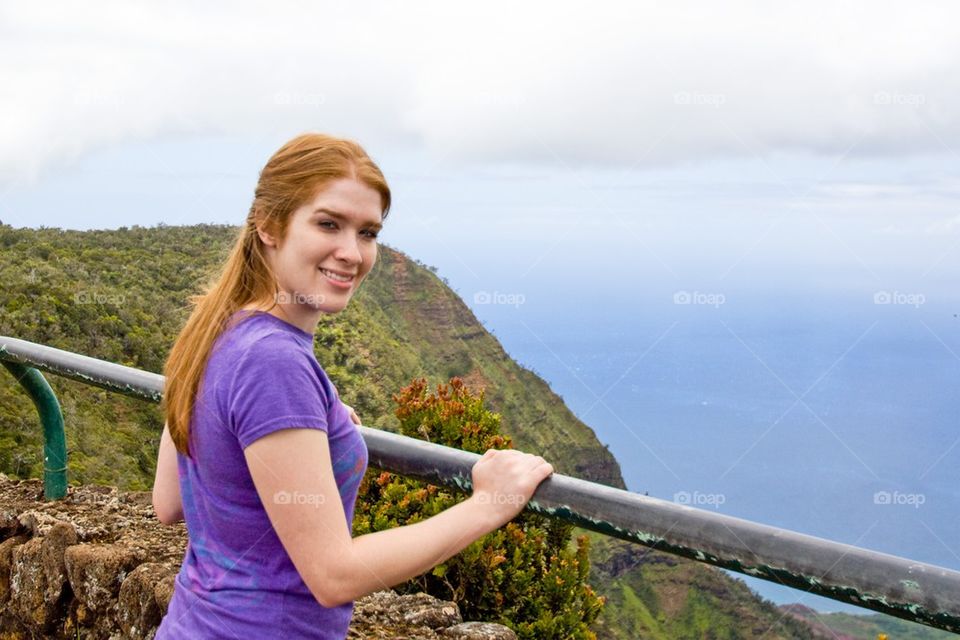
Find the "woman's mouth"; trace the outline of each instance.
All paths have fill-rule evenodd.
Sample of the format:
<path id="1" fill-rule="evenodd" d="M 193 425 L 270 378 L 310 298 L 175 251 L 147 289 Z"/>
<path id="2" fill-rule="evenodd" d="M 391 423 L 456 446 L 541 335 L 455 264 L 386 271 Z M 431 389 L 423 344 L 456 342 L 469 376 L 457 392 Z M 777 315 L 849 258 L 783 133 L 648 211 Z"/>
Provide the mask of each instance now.
<path id="1" fill-rule="evenodd" d="M 319 271 L 333 284 L 341 288 L 349 288 L 352 284 L 355 278 L 353 275 L 344 275 L 323 268 L 319 268 Z"/>

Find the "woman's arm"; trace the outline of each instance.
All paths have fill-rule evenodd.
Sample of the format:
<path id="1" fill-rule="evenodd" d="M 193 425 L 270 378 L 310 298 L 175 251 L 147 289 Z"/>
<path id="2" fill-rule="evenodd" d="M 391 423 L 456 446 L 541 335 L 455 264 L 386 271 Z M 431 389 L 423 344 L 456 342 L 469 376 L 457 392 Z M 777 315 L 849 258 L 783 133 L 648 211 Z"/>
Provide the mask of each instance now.
<path id="1" fill-rule="evenodd" d="M 160 522 L 167 525 L 171 525 L 183 520 L 183 513 L 178 474 L 176 449 L 166 424 L 161 437 L 159 449 L 155 480 L 152 495 L 153 508 Z"/>
<path id="2" fill-rule="evenodd" d="M 522 507 L 540 481 L 552 472 L 552 467 L 541 458 L 513 451 L 488 452 L 476 466 L 485 465 L 486 493 L 481 493 L 475 468 L 475 490 L 473 496 L 433 517 L 414 524 L 352 538 L 334 478 L 326 433 L 320 430 L 292 428 L 271 433 L 246 447 L 245 454 L 254 483 L 275 530 L 303 580 L 321 605 L 332 607 L 401 583 L 426 571 L 456 554 L 478 538 L 508 522 Z"/>

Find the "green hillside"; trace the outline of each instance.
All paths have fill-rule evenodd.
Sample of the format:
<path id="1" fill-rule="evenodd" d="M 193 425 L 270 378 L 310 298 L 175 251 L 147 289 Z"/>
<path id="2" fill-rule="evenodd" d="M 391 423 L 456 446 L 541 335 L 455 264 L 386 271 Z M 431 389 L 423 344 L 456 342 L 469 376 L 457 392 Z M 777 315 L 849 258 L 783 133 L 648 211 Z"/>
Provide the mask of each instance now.
<path id="1" fill-rule="evenodd" d="M 326 318 L 317 331 L 316 355 L 348 403 L 355 407 L 366 424 L 392 430 L 396 425 L 391 394 L 415 377 L 424 376 L 433 384 L 458 374 L 472 386 L 485 386 L 490 404 L 504 416 L 504 426 L 522 449 L 540 452 L 564 472 L 622 488 L 619 464 L 541 379 L 512 361 L 461 300 L 430 271 L 384 246 L 378 264 L 345 312 Z M 224 257 L 236 231 L 233 227 L 201 225 L 80 232 L 53 229 L 19 230 L 0 226 L 0 278 L 5 283 L 0 298 L 0 333 L 160 373 L 166 353 L 186 315 L 188 297 Z M 138 490 L 151 487 L 155 439 L 163 426 L 157 406 L 123 399 L 68 381 L 51 380 L 63 403 L 68 430 L 71 482 L 107 483 Z M 0 449 L 0 471 L 33 477 L 41 473 L 40 435 L 25 396 L 7 385 L 0 389 L 0 413 L 4 426 Z"/>
<path id="2" fill-rule="evenodd" d="M 560 472 L 623 488 L 619 464 L 587 425 L 578 420 L 542 379 L 516 364 L 456 295 L 430 269 L 385 246 L 377 265 L 345 313 L 325 319 L 317 329 L 316 354 L 346 402 L 354 406 L 367 425 L 393 430 L 397 427 L 391 395 L 418 376 L 435 384 L 457 374 L 470 386 L 486 388 L 487 405 L 503 416 L 503 429 L 520 449 L 543 454 Z M 0 334 L 17 337 L 160 373 L 166 354 L 186 314 L 188 297 L 224 257 L 237 230 L 233 227 L 205 225 L 80 232 L 55 229 L 15 229 L 0 224 Z M 753 595 L 744 584 L 711 567 L 671 557 L 593 533 L 591 582 L 609 601 L 597 630 L 599 638 L 811 638 L 809 628 Z M 162 420 L 158 406 L 50 376 L 66 417 L 70 483 L 101 483 L 142 491 L 151 487 Z M 15 477 L 41 477 L 42 438 L 33 405 L 9 378 L 0 388 L 0 471 Z"/>
<path id="3" fill-rule="evenodd" d="M 882 614 L 854 615 L 843 613 L 821 613 L 802 605 L 782 605 L 780 609 L 791 616 L 803 621 L 813 628 L 817 638 L 837 640 L 876 640 L 881 634 L 885 634 L 889 640 L 948 640 L 957 638 L 956 634 L 943 631 Z"/>
<path id="4" fill-rule="evenodd" d="M 742 581 L 712 567 L 591 532 L 591 584 L 602 586 L 599 591 L 607 597 L 607 607 L 597 627 L 598 637 L 631 640 L 639 638 L 658 640 L 708 638 L 713 640 L 815 638 L 807 624 L 782 613 L 774 604 L 760 598 Z"/>

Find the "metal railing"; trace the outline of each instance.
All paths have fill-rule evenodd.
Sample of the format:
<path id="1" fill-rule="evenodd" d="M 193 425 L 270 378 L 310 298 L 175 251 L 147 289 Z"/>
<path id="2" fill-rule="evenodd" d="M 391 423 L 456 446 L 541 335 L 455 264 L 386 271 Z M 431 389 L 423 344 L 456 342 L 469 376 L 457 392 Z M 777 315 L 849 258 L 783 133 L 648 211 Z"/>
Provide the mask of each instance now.
<path id="1" fill-rule="evenodd" d="M 840 601 L 960 634 L 960 572 L 654 498 L 555 473 L 539 486 L 526 508 L 536 513 L 565 520 L 586 529 Z M 40 412 L 45 434 L 45 494 L 48 499 L 62 498 L 66 492 L 66 454 L 59 405 L 39 370 L 157 403 L 163 392 L 163 376 L 17 339 L 0 337 L 0 359 L 31 395 Z M 469 493 L 471 489 L 471 470 L 479 455 L 375 429 L 360 426 L 372 466 Z"/>

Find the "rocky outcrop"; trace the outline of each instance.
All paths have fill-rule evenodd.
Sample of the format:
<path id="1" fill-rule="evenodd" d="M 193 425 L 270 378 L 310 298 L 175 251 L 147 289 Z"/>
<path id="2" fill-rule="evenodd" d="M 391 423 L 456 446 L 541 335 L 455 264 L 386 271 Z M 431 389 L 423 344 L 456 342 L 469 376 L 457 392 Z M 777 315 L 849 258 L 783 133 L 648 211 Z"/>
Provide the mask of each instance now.
<path id="1" fill-rule="evenodd" d="M 353 621 L 348 634 L 348 640 L 357 640 L 373 638 L 407 638 L 411 640 L 515 640 L 516 636 L 513 631 L 503 625 L 477 622 L 463 622 L 456 603 L 439 600 L 424 593 L 401 596 L 391 591 L 381 591 L 356 601 Z"/>
<path id="2" fill-rule="evenodd" d="M 116 488 L 96 486 L 71 487 L 65 500 L 45 503 L 42 498 L 42 483 L 37 480 L 13 481 L 0 473 L 0 640 L 26 640 L 81 637 L 87 640 L 152 639 L 173 595 L 173 583 L 188 541 L 184 525 L 165 526 L 156 521 L 148 492 L 120 492 Z M 417 640 L 511 640 L 517 638 L 509 628 L 497 624 L 463 621 L 457 603 L 442 601 L 423 593 L 403 596 L 384 590 L 357 601 L 349 636 L 352 640 L 398 638 Z"/>

